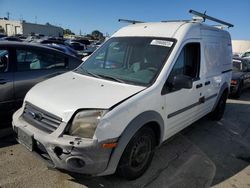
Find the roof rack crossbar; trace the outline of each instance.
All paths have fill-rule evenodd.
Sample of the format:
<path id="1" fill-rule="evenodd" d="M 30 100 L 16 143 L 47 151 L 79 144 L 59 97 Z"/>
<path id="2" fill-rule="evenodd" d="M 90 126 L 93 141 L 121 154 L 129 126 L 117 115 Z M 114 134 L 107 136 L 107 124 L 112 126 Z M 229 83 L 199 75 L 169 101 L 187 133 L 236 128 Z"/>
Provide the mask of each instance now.
<path id="1" fill-rule="evenodd" d="M 126 22 L 134 24 L 139 23 L 145 23 L 142 21 L 133 20 L 123 19 L 118 19 L 118 22 Z"/>
<path id="2" fill-rule="evenodd" d="M 201 13 L 193 10 L 189 10 L 189 14 L 190 13 L 197 16 L 201 17 L 205 20 L 204 21 L 207 19 L 221 24 L 225 25 L 229 27 L 233 27 L 234 25 L 224 21 L 218 19 L 210 16 L 206 15 L 206 13 Z"/>
<path id="3" fill-rule="evenodd" d="M 163 20 L 160 22 L 189 22 L 191 20 Z"/>

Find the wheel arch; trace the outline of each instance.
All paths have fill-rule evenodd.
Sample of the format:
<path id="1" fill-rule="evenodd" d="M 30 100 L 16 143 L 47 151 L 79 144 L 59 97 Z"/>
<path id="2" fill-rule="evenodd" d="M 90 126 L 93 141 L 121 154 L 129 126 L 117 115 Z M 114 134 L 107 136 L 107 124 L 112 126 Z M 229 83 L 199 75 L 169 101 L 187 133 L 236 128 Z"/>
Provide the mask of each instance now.
<path id="1" fill-rule="evenodd" d="M 154 111 L 147 111 L 142 113 L 132 120 L 125 129 L 119 138 L 117 146 L 113 151 L 110 158 L 108 165 L 105 171 L 97 175 L 105 175 L 112 174 L 115 172 L 118 165 L 121 157 L 127 145 L 136 132 L 143 127 L 148 126 L 153 130 L 156 136 L 157 144 L 158 147 L 163 141 L 164 129 L 164 121 L 160 114 L 158 112 Z"/>
<path id="2" fill-rule="evenodd" d="M 218 96 L 212 110 L 213 111 L 216 107 L 222 95 L 225 93 L 228 98 L 229 92 L 229 88 L 228 83 L 225 82 L 222 86 L 219 91 Z"/>

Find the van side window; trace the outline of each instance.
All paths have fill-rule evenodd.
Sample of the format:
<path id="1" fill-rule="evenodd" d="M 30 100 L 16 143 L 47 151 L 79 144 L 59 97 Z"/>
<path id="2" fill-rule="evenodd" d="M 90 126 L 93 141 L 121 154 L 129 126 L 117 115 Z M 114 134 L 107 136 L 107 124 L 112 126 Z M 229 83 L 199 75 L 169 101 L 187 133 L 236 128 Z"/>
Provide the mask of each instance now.
<path id="1" fill-rule="evenodd" d="M 180 75 L 180 74 L 188 76 L 194 79 L 194 80 L 199 78 L 200 60 L 200 44 L 198 43 L 190 43 L 186 45 L 185 45 L 180 54 L 169 76 L 168 80 L 171 81 L 176 75 Z"/>

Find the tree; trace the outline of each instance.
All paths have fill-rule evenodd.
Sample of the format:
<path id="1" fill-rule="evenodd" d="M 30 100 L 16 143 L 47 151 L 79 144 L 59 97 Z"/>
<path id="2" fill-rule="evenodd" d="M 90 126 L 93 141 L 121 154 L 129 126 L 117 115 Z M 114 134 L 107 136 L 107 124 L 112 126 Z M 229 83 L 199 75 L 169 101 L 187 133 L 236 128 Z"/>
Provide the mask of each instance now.
<path id="1" fill-rule="evenodd" d="M 95 30 L 94 31 L 93 30 L 91 34 L 95 40 L 103 40 L 104 36 L 103 37 L 103 33 L 99 32 L 101 31 Z"/>
<path id="2" fill-rule="evenodd" d="M 63 32 L 64 35 L 75 35 L 75 33 L 74 33 L 69 29 L 64 29 Z"/>

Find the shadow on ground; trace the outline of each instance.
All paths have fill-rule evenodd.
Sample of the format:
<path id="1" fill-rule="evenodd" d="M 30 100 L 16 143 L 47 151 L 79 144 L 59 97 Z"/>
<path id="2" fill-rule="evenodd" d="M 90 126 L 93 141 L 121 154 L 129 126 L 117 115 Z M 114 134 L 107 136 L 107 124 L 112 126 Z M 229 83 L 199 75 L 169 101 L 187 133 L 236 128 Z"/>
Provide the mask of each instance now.
<path id="1" fill-rule="evenodd" d="M 17 141 L 15 139 L 13 134 L 12 134 L 7 137 L 0 138 L 0 148 L 6 147 L 17 144 Z"/>
<path id="2" fill-rule="evenodd" d="M 5 147 L 11 146 L 12 145 L 17 144 L 17 143 L 14 137 L 14 131 L 13 133 L 11 122 L 9 118 L 7 119 L 9 120 L 7 120 L 0 118 L 0 148 Z"/>
<path id="3" fill-rule="evenodd" d="M 250 92 L 243 95 L 239 101 L 235 100 L 228 100 L 225 114 L 225 118 L 218 122 L 211 121 L 205 117 L 184 130 L 179 134 L 160 147 L 156 152 L 155 156 L 149 169 L 142 177 L 134 181 L 127 181 L 115 176 L 115 175 L 103 177 L 86 177 L 82 175 L 71 175 L 72 177 L 71 182 L 84 185 L 88 187 L 117 187 L 121 188 L 130 187 L 143 187 L 174 188 L 179 187 L 183 188 L 208 187 L 215 185 L 233 176 L 250 164 L 250 101 Z"/>

